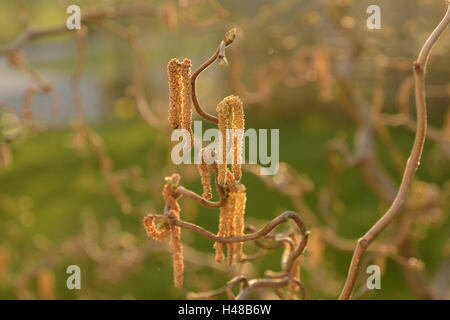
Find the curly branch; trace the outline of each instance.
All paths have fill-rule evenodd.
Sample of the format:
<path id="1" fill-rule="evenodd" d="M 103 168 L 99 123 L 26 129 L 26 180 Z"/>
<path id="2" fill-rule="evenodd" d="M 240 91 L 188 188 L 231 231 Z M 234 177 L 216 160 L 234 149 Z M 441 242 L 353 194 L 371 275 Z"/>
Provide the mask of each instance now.
<path id="1" fill-rule="evenodd" d="M 225 34 L 225 39 L 221 41 L 217 49 L 214 54 L 197 69 L 191 76 L 192 95 L 192 99 L 195 108 L 198 114 L 206 120 L 218 125 L 218 118 L 210 114 L 203 110 L 198 101 L 196 90 L 196 80 L 198 76 L 214 62 L 219 58 L 219 62 L 224 62 L 220 64 L 227 65 L 226 58 L 224 53 L 226 47 L 232 43 L 234 39 L 236 30 L 232 29 Z"/>

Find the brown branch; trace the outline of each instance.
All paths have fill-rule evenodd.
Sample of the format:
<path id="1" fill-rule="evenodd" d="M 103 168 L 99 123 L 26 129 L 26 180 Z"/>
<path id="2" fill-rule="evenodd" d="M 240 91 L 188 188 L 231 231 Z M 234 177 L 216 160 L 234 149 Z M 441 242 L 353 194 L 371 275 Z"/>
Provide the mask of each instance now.
<path id="1" fill-rule="evenodd" d="M 244 289 L 247 289 L 249 286 L 249 281 L 246 276 L 241 275 L 234 278 L 227 282 L 226 286 L 226 290 L 228 298 L 231 300 L 235 300 L 236 298 L 232 291 L 232 288 L 237 284 L 242 283 Z"/>
<path id="2" fill-rule="evenodd" d="M 238 276 L 229 281 L 226 286 L 226 290 L 227 294 L 230 299 L 245 299 L 253 289 L 262 288 L 280 288 L 289 284 L 292 279 L 289 275 L 294 264 L 298 258 L 303 252 L 307 244 L 309 233 L 306 228 L 302 219 L 298 214 L 292 211 L 286 211 L 268 223 L 260 229 L 249 234 L 240 236 L 224 237 L 220 237 L 197 225 L 167 215 L 167 207 L 165 210 L 166 214 L 162 215 L 151 215 L 152 217 L 163 220 L 167 223 L 196 232 L 211 241 L 222 243 L 227 243 L 242 242 L 260 239 L 266 237 L 273 239 L 279 243 L 286 242 L 292 248 L 291 252 L 286 260 L 282 262 L 282 272 L 278 273 L 270 279 L 255 279 L 249 280 L 243 275 Z M 300 232 L 302 238 L 297 248 L 294 248 L 294 243 L 289 239 L 281 235 L 269 235 L 270 232 L 279 225 L 290 219 L 294 220 Z M 188 190 L 182 187 L 177 187 L 176 192 L 186 195 L 189 194 L 199 201 L 204 202 L 203 198 Z M 239 262 L 249 261 L 258 258 L 264 254 L 267 250 L 263 249 L 252 256 L 243 259 Z M 234 296 L 232 289 L 236 284 L 241 282 L 245 285 L 237 297 Z M 294 281 L 302 292 L 302 299 L 305 299 L 305 290 L 303 285 L 298 281 Z M 224 291 L 220 290 L 210 291 L 211 295 L 216 295 Z"/>
<path id="3" fill-rule="evenodd" d="M 390 207 L 386 212 L 358 241 L 351 262 L 347 278 L 339 299 L 349 299 L 353 290 L 361 264 L 361 260 L 368 247 L 373 241 L 390 223 L 399 213 L 405 201 L 415 173 L 418 168 L 426 135 L 426 108 L 424 79 L 427 62 L 433 47 L 450 22 L 450 2 L 447 0 L 447 10 L 444 17 L 426 41 L 421 50 L 417 60 L 414 64 L 415 92 L 417 119 L 416 135 L 410 156 L 407 162 L 400 187 L 396 196 Z"/>
<path id="4" fill-rule="evenodd" d="M 156 218 L 164 220 L 168 223 L 171 223 L 182 228 L 188 229 L 193 231 L 212 241 L 222 243 L 228 243 L 241 242 L 260 239 L 265 236 L 274 229 L 274 228 L 290 219 L 293 219 L 299 229 L 302 236 L 302 240 L 305 244 L 300 243 L 299 247 L 305 247 L 309 232 L 307 230 L 301 217 L 296 213 L 292 211 L 285 211 L 277 217 L 270 221 L 263 227 L 257 231 L 246 235 L 229 237 L 220 237 L 205 229 L 197 225 L 187 222 L 169 217 L 165 215 L 150 215 Z M 296 254 L 302 254 L 300 253 L 296 252 Z"/>
<path id="5" fill-rule="evenodd" d="M 196 90 L 196 80 L 198 76 L 214 62 L 218 59 L 222 61 L 226 64 L 225 48 L 233 42 L 235 35 L 235 29 L 232 29 L 225 34 L 225 39 L 221 41 L 217 49 L 213 55 L 206 61 L 191 75 L 192 97 L 192 101 L 196 110 L 198 114 L 206 120 L 218 125 L 218 118 L 210 114 L 203 110 L 198 101 Z"/>
<path id="6" fill-rule="evenodd" d="M 225 196 L 220 200 L 216 202 L 211 201 L 207 200 L 201 196 L 196 193 L 181 186 L 178 186 L 175 192 L 182 195 L 186 196 L 198 202 L 202 205 L 209 208 L 218 208 L 222 207 L 226 200 Z"/>
<path id="7" fill-rule="evenodd" d="M 281 279 L 253 279 L 248 281 L 248 286 L 243 288 L 236 298 L 236 300 L 243 300 L 247 299 L 247 298 L 253 290 L 261 288 L 280 288 L 286 286 L 289 282 L 289 277 L 285 277 Z"/>

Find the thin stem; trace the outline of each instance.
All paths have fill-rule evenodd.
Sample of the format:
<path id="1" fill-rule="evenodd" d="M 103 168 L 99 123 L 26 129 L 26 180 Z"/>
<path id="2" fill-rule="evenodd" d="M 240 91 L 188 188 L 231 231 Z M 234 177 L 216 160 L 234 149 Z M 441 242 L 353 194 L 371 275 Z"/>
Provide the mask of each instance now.
<path id="1" fill-rule="evenodd" d="M 249 287 L 249 282 L 248 278 L 242 275 L 240 275 L 236 277 L 227 282 L 226 289 L 227 295 L 230 300 L 235 300 L 236 298 L 232 291 L 232 289 L 236 284 L 241 283 L 243 284 L 243 288 L 245 289 Z"/>
<path id="2" fill-rule="evenodd" d="M 273 288 L 273 289 L 282 287 L 286 286 L 289 282 L 289 279 L 290 278 L 286 277 L 282 279 L 253 279 L 248 281 L 248 287 L 244 287 L 241 291 L 236 298 L 236 300 L 245 300 L 250 294 L 252 290 L 262 288 Z"/>
<path id="3" fill-rule="evenodd" d="M 450 2 L 447 0 L 447 10 L 444 17 L 429 37 L 424 44 L 414 65 L 415 95 L 417 119 L 416 134 L 414 142 L 409 159 L 408 159 L 401 183 L 397 194 L 389 209 L 386 212 L 358 241 L 353 255 L 346 281 L 339 299 L 349 299 L 353 290 L 360 267 L 362 258 L 368 247 L 374 240 L 390 223 L 398 214 L 404 204 L 415 173 L 419 165 L 422 151 L 426 135 L 427 123 L 424 76 L 429 56 L 433 47 L 450 22 Z"/>
<path id="4" fill-rule="evenodd" d="M 182 195 L 186 196 L 198 202 L 204 206 L 206 207 L 213 208 L 218 208 L 222 207 L 226 200 L 226 198 L 222 197 L 220 201 L 215 202 L 207 200 L 201 196 L 192 191 L 181 186 L 177 188 L 175 192 Z"/>
<path id="5" fill-rule="evenodd" d="M 222 243 L 228 243 L 241 242 L 259 239 L 263 237 L 273 230 L 274 228 L 290 219 L 294 220 L 302 235 L 302 240 L 306 242 L 307 240 L 307 235 L 308 233 L 301 217 L 296 213 L 292 211 L 285 211 L 280 215 L 272 220 L 263 227 L 257 231 L 252 233 L 240 236 L 226 237 L 220 237 L 201 227 L 197 225 L 191 223 L 176 219 L 174 219 L 164 215 L 152 215 L 158 219 L 162 219 L 169 223 L 171 223 L 182 228 L 188 229 L 198 233 L 199 234 L 212 241 Z M 306 243 L 303 245 L 298 246 L 305 248 Z"/>
<path id="6" fill-rule="evenodd" d="M 223 54 L 224 49 L 227 45 L 222 40 L 217 49 L 213 55 L 206 61 L 193 73 L 191 77 L 192 95 L 192 100 L 195 108 L 198 114 L 206 120 L 218 125 L 218 118 L 210 114 L 203 110 L 198 101 L 196 93 L 196 80 L 200 73 L 210 66 L 218 57 L 219 59 L 220 54 Z"/>

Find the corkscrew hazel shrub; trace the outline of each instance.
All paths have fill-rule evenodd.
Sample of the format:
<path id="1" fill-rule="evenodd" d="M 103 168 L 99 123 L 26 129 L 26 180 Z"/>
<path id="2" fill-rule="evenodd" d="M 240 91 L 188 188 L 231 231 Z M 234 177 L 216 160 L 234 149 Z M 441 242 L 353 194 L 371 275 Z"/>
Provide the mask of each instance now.
<path id="1" fill-rule="evenodd" d="M 232 95 L 225 98 L 217 105 L 218 118 L 203 111 L 195 95 L 195 80 L 199 74 L 215 61 L 225 62 L 225 48 L 234 41 L 236 29 L 232 29 L 227 33 L 214 54 L 191 75 L 191 61 L 185 58 L 182 63 L 173 58 L 168 64 L 169 90 L 169 121 L 173 129 L 181 128 L 189 131 L 192 140 L 193 138 L 191 127 L 192 117 L 192 102 L 200 116 L 217 125 L 221 135 L 219 150 L 209 155 L 212 159 L 205 160 L 205 149 L 200 150 L 198 170 L 203 188 L 202 196 L 179 185 L 180 177 L 177 173 L 167 178 L 162 193 L 166 204 L 163 216 L 150 214 L 144 219 L 144 226 L 149 237 L 161 241 L 170 236 L 169 244 L 172 252 L 175 288 L 183 285 L 183 247 L 181 241 L 181 227 L 186 228 L 197 232 L 214 242 L 216 260 L 219 264 L 225 260 L 224 248 L 226 244 L 227 263 L 230 267 L 235 262 L 241 262 L 254 260 L 242 253 L 243 242 L 261 239 L 276 239 L 269 235 L 270 231 L 280 224 L 293 219 L 302 235 L 296 247 L 292 246 L 283 263 L 283 272 L 271 279 L 259 279 L 253 286 L 273 287 L 286 286 L 292 281 L 292 291 L 299 286 L 303 289 L 298 277 L 297 257 L 301 255 L 306 246 L 308 234 L 301 217 L 296 212 L 285 212 L 260 229 L 250 234 L 244 234 L 245 225 L 244 221 L 246 202 L 246 187 L 240 183 L 242 175 L 241 169 L 244 122 L 243 104 L 239 97 Z M 209 208 L 220 209 L 217 235 L 208 231 L 197 225 L 181 220 L 178 199 L 182 194 Z M 220 199 L 216 202 L 210 201 L 212 194 L 210 170 L 215 174 L 215 183 Z M 226 284 L 229 288 L 247 277 L 239 276 Z M 163 227 L 157 227 L 153 221 L 157 218 L 163 220 Z M 227 154 L 233 152 L 231 168 L 228 167 Z M 240 296 L 246 296 L 252 284 Z"/>
<path id="2" fill-rule="evenodd" d="M 155 225 L 154 220 L 154 216 L 150 215 L 149 215 L 144 218 L 144 219 L 143 223 L 148 236 L 153 239 L 159 241 L 164 241 L 170 233 L 170 229 L 169 225 L 166 224 L 160 229 Z"/>
<path id="3" fill-rule="evenodd" d="M 192 118 L 192 96 L 191 73 L 191 62 L 189 59 L 185 59 L 181 62 L 174 58 L 169 61 L 167 68 L 169 88 L 169 123 L 173 129 L 177 129 L 181 128 L 189 131 L 192 140 L 193 139 L 192 128 L 191 130 Z"/>
<path id="4" fill-rule="evenodd" d="M 227 237 L 242 236 L 244 233 L 244 220 L 246 197 L 245 186 L 237 182 L 229 170 L 226 171 L 228 195 L 224 206 L 221 207 L 219 221 L 219 230 L 216 236 L 223 237 Z M 235 259 L 238 263 L 240 261 L 242 253 L 242 242 L 227 243 L 227 263 L 230 267 Z M 217 242 L 213 245 L 216 250 L 216 261 L 219 263 L 224 260 L 223 244 Z"/>
<path id="5" fill-rule="evenodd" d="M 168 82 L 169 88 L 169 122 L 172 128 L 176 129 L 180 128 L 181 124 L 181 118 L 182 110 L 181 112 L 182 102 L 182 97 L 181 92 L 182 84 L 181 79 L 180 64 L 176 58 L 169 61 L 167 68 L 169 83 Z"/>

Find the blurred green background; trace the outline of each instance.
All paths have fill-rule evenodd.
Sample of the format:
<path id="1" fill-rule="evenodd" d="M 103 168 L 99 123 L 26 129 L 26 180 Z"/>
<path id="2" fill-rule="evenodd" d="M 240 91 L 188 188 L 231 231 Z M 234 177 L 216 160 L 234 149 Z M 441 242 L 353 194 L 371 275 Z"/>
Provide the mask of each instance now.
<path id="1" fill-rule="evenodd" d="M 93 151 L 79 152 L 73 148 L 73 119 L 75 114 L 70 82 L 79 58 L 74 34 L 64 33 L 30 42 L 22 51 L 30 66 L 52 85 L 60 100 L 60 111 L 52 111 L 53 97 L 43 94 L 36 95 L 32 102 L 34 127 L 20 126 L 20 133 L 4 143 L 12 154 L 10 164 L 0 169 L 0 299 L 72 299 L 76 298 L 153 299 L 185 299 L 189 293 L 210 290 L 223 286 L 232 276 L 225 266 L 215 270 L 207 266 L 213 253 L 212 244 L 188 231 L 182 233 L 183 243 L 196 251 L 200 258 L 186 251 L 185 284 L 182 289 L 173 288 L 171 258 L 166 244 L 159 244 L 147 238 L 141 221 L 146 211 L 162 212 L 164 204 L 160 195 L 165 176 L 181 171 L 183 184 L 201 194 L 201 185 L 194 165 L 178 167 L 170 163 L 170 137 L 168 131 L 148 125 L 140 115 L 132 97 L 136 58 L 127 41 L 110 32 L 107 24 L 88 24 L 86 64 L 80 83 L 86 121 L 103 139 L 105 150 L 113 162 L 113 168 L 132 207 L 131 213 L 125 214 L 112 194 Z M 112 19 L 123 26 L 138 29 L 146 60 L 146 96 L 155 117 L 165 125 L 168 100 L 166 65 L 171 58 L 191 58 L 194 69 L 214 52 L 225 31 L 234 26 L 238 28 L 237 40 L 227 52 L 230 67 L 224 69 L 215 64 L 199 77 L 197 89 L 202 103 L 210 113 L 224 96 L 238 92 L 231 73 L 238 56 L 242 69 L 240 79 L 251 90 L 258 90 L 264 81 L 272 83 L 275 75 L 263 68 L 295 60 L 300 48 L 325 46 L 335 49 L 329 58 L 335 65 L 349 46 L 329 17 L 329 1 L 223 1 L 147 1 L 160 16 L 144 15 Z M 342 112 L 334 73 L 338 67 L 332 65 L 326 94 L 322 91 L 319 74 L 300 74 L 298 85 L 279 79 L 267 96 L 248 103 L 243 95 L 247 128 L 280 128 L 280 161 L 286 162 L 314 186 L 304 197 L 314 213 L 320 211 L 320 193 L 329 183 L 330 169 L 326 153 L 327 142 L 338 136 L 352 145 L 357 126 Z M 381 8 L 383 29 L 370 32 L 365 26 L 367 1 L 339 1 L 335 3 L 343 11 L 343 25 L 356 31 L 370 46 L 358 59 L 359 69 L 353 74 L 364 99 L 372 101 L 377 78 L 376 60 L 384 57 L 409 63 L 415 59 L 421 45 L 443 14 L 444 1 L 402 1 L 377 1 Z M 439 287 L 440 297 L 449 298 L 449 197 L 450 159 L 444 143 L 427 140 L 417 178 L 438 189 L 440 201 L 434 211 L 414 224 L 413 231 L 417 258 L 423 261 L 425 274 L 431 286 Z M 374 223 L 386 207 L 367 185 L 357 169 L 344 167 L 340 175 L 337 193 L 330 205 L 337 232 L 344 239 L 357 239 Z M 6 1 L 0 2 L 0 48 L 7 47 L 24 31 L 23 12 L 28 14 L 27 23 L 34 28 L 45 28 L 65 24 L 65 1 Z M 326 247 L 319 268 L 302 268 L 301 277 L 310 299 L 335 299 L 341 289 L 352 254 Z M 430 126 L 442 128 L 448 116 L 449 41 L 447 33 L 436 48 L 427 73 L 427 84 L 433 86 L 428 100 Z M 259 225 L 286 210 L 295 209 L 290 198 L 271 189 L 254 175 L 244 172 L 243 183 L 248 189 L 246 218 Z M 0 68 L 0 98 L 3 118 L 6 113 L 21 115 L 25 91 L 34 83 L 26 72 L 7 63 L 6 57 L 2 57 Z M 396 262 L 386 258 L 381 290 L 367 291 L 363 299 L 416 299 Z M 386 71 L 384 112 L 397 113 L 396 94 L 401 81 L 411 74 L 409 66 Z M 182 217 L 216 232 L 218 216 L 187 199 L 181 199 Z M 406 159 L 414 138 L 413 132 L 400 126 L 388 129 L 399 154 Z M 401 177 L 384 142 L 376 135 L 375 148 L 380 163 L 398 184 Z M 77 1 L 83 13 L 115 5 L 122 8 L 144 2 L 143 1 Z M 278 270 L 281 251 L 275 251 L 251 266 L 254 274 L 261 277 L 266 269 Z M 66 289 L 66 267 L 72 264 L 80 265 L 82 272 L 82 290 Z M 288 65 L 287 70 L 298 72 Z"/>

